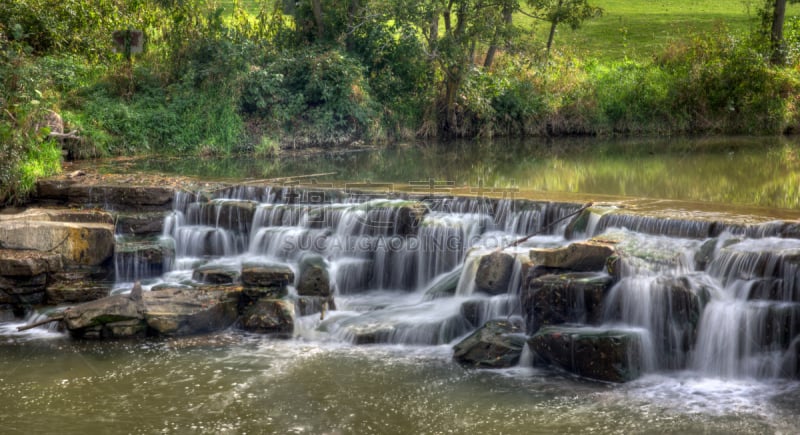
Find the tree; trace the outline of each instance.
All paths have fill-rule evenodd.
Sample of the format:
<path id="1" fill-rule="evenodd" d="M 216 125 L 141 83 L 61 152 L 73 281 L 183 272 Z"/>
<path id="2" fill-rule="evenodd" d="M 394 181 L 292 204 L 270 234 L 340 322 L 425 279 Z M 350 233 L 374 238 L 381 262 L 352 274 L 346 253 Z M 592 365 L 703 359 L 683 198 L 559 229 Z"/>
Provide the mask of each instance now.
<path id="1" fill-rule="evenodd" d="M 534 11 L 527 13 L 531 17 L 549 22 L 550 26 L 546 47 L 546 52 L 548 56 L 552 46 L 557 26 L 562 23 L 568 24 L 573 30 L 578 28 L 585 20 L 601 16 L 603 12 L 601 8 L 589 4 L 589 0 L 527 0 L 528 4 Z"/>
<path id="2" fill-rule="evenodd" d="M 770 62 L 774 64 L 784 64 L 786 55 L 784 43 L 783 30 L 785 19 L 787 0 L 766 0 L 762 13 L 762 17 L 764 29 L 769 35 Z M 788 0 L 788 3 L 800 3 L 800 0 Z"/>

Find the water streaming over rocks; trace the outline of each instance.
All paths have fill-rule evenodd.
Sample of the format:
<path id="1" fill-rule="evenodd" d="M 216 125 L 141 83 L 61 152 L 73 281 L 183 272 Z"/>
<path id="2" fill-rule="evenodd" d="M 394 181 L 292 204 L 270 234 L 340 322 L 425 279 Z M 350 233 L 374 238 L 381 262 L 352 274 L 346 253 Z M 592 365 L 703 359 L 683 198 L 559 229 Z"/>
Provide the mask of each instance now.
<path id="1" fill-rule="evenodd" d="M 244 263 L 261 262 L 284 264 L 296 273 L 288 297 L 297 302 L 296 339 L 361 344 L 441 345 L 456 342 L 491 320 L 509 320 L 527 325 L 535 363 L 545 362 L 586 376 L 604 379 L 603 373 L 583 373 L 575 360 L 592 356 L 579 354 L 587 342 L 594 351 L 613 344 L 616 353 L 631 363 L 630 372 L 620 374 L 619 380 L 630 380 L 642 373 L 691 369 L 718 377 L 767 377 L 796 376 L 800 333 L 800 240 L 785 237 L 793 225 L 781 221 L 742 225 L 687 217 L 673 219 L 628 213 L 613 206 L 596 206 L 574 217 L 581 204 L 463 198 L 381 197 L 372 195 L 243 186 L 224 189 L 213 194 L 177 193 L 174 211 L 165 219 L 163 237 L 176 259 L 163 261 L 164 274 L 145 288 L 164 282 L 191 284 L 202 270 L 239 270 Z M 573 249 L 572 243 L 591 236 L 613 246 L 614 255 L 599 262 L 608 264 L 585 276 L 545 264 L 533 264 L 528 255 L 529 249 Z M 309 290 L 303 269 L 311 257 L 325 278 L 326 291 Z M 117 270 L 121 280 L 152 278 L 157 272 Z M 570 360 L 561 363 L 553 346 L 564 346 Z M 328 291 L 331 295 L 331 310 L 319 316 Z M 520 246 L 509 247 L 515 239 L 538 233 Z M 509 259 L 487 260 L 501 253 Z M 553 345 L 564 334 L 571 339 Z M 545 344 L 554 355 L 544 355 Z"/>

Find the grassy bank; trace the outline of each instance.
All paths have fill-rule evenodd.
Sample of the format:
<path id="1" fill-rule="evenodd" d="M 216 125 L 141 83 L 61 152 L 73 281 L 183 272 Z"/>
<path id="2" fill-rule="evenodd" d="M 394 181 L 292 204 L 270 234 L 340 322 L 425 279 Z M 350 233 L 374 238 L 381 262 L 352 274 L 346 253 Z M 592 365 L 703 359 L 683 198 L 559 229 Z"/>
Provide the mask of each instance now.
<path id="1" fill-rule="evenodd" d="M 160 3 L 100 0 L 27 0 L 0 3 L 0 79 L 2 83 L 0 126 L 0 202 L 23 198 L 35 178 L 57 170 L 61 145 L 74 157 L 150 153 L 216 155 L 249 152 L 269 156 L 287 147 L 334 146 L 441 136 L 460 137 L 644 134 L 780 134 L 800 131 L 800 23 L 790 17 L 785 27 L 788 64 L 774 67 L 756 14 L 760 1 L 684 0 L 639 1 L 597 0 L 605 14 L 585 22 L 578 30 L 559 25 L 552 54 L 544 56 L 543 45 L 548 25 L 517 13 L 513 26 L 477 12 L 460 36 L 447 34 L 443 18 L 435 42 L 425 35 L 426 15 L 416 15 L 402 2 L 384 7 L 367 2 L 360 16 L 339 4 L 326 6 L 324 29 L 314 27 L 314 12 L 301 7 L 289 16 L 270 2 L 226 2 L 219 4 L 196 0 L 165 7 Z M 112 53 L 106 41 L 114 29 L 141 28 L 147 36 L 146 50 L 128 63 L 121 54 Z M 71 137 L 55 142 L 46 120 L 58 113 Z M 504 41 L 491 67 L 481 67 L 489 44 Z M 787 15 L 800 13 L 800 5 L 793 5 Z M 90 10 L 94 14 L 73 14 L 75 10 Z"/>

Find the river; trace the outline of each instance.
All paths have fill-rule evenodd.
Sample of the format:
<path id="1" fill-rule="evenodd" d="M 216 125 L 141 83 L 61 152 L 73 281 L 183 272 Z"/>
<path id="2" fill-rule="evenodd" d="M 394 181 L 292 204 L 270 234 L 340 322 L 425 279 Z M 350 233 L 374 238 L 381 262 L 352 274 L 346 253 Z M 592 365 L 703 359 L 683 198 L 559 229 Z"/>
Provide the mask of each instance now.
<path id="1" fill-rule="evenodd" d="M 577 205 L 540 205 L 517 209 L 497 207 L 489 214 L 474 200 L 435 203 L 422 222 L 415 249 L 406 237 L 399 246 L 397 228 L 364 228 L 364 209 L 392 214 L 397 200 L 329 199 L 330 222 L 309 224 L 309 204 L 287 205 L 274 196 L 275 190 L 258 188 L 222 192 L 212 203 L 198 205 L 191 194 L 179 194 L 174 212 L 166 218 L 164 236 L 174 242 L 178 256 L 163 276 L 138 276 L 148 289 L 161 283 L 186 283 L 198 261 L 231 266 L 264 258 L 295 265 L 308 249 L 324 255 L 337 286 L 336 308 L 322 322 L 317 313 L 297 319 L 293 339 L 282 340 L 234 329 L 201 337 L 107 342 L 77 341 L 49 329 L 15 332 L 24 321 L 0 323 L 0 393 L 6 398 L 0 410 L 2 433 L 373 433 L 377 434 L 472 433 L 796 433 L 800 428 L 800 382 L 779 376 L 788 343 L 775 341 L 729 350 L 741 340 L 762 341 L 764 317 L 760 309 L 786 310 L 794 320 L 800 281 L 777 285 L 789 295 L 777 300 L 751 300 L 741 287 L 766 280 L 763 269 L 746 269 L 753 258 L 793 258 L 800 250 L 800 241 L 771 235 L 770 217 L 797 214 L 800 167 L 798 144 L 771 138 L 759 148 L 752 139 L 677 142 L 666 148 L 662 142 L 594 142 L 508 145 L 454 144 L 445 149 L 428 146 L 282 159 L 277 162 L 253 159 L 133 161 L 124 170 L 171 172 L 217 179 L 249 179 L 336 172 L 320 182 L 379 181 L 398 185 L 433 179 L 461 185 L 539 192 L 692 201 L 744 207 L 765 214 L 760 231 L 723 232 L 710 265 L 701 269 L 691 262 L 706 238 L 652 234 L 652 225 L 606 230 L 604 222 L 624 222 L 598 216 L 583 238 L 611 230 L 640 250 L 655 248 L 659 258 L 645 257 L 623 276 L 608 297 L 632 312 L 609 310 L 600 324 L 657 334 L 666 333 L 640 310 L 662 310 L 655 297 L 642 301 L 638 294 L 661 291 L 659 278 L 668 277 L 701 284 L 710 294 L 692 350 L 647 348 L 652 360 L 642 377 L 624 384 L 591 381 L 549 367 L 532 367 L 527 348 L 519 366 L 496 370 L 465 369 L 452 360 L 452 345 L 474 329 L 462 320 L 458 311 L 468 299 L 487 306 L 483 317 L 518 318 L 519 275 L 511 280 L 507 295 L 489 296 L 475 292 L 472 247 L 495 246 L 545 228 L 545 222 L 575 210 Z M 218 227 L 220 210 L 245 200 L 258 206 L 246 229 Z M 563 224 L 525 242 L 525 249 L 568 245 Z M 453 272 L 460 276 L 453 296 L 431 300 L 425 293 L 432 283 Z M 354 334 L 376 326 L 394 331 L 368 345 L 354 345 Z M 419 249 L 427 240 L 440 241 L 444 237 L 458 242 L 442 252 Z M 724 332 L 744 322 L 752 322 L 753 330 Z M 118 282 L 115 291 L 127 291 L 133 283 Z M 213 207 L 217 214 L 202 212 L 203 207 Z M 390 248 L 374 248 L 382 240 Z"/>

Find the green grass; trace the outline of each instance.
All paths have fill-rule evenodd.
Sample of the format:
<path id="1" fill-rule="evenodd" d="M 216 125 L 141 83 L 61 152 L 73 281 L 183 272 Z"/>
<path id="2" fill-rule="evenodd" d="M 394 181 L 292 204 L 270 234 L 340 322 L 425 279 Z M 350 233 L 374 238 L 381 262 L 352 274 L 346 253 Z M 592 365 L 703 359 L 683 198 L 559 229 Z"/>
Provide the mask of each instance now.
<path id="1" fill-rule="evenodd" d="M 723 25 L 734 31 L 749 31 L 756 23 L 757 7 L 762 4 L 762 0 L 597 0 L 592 3 L 604 9 L 603 17 L 587 21 L 575 32 L 567 26 L 558 27 L 553 48 L 569 47 L 588 57 L 611 61 L 627 59 L 642 60 L 650 58 L 671 42 L 682 39 L 693 33 L 713 31 L 717 26 Z M 521 15 L 517 17 L 519 25 L 534 26 L 536 38 L 542 41 L 546 40 L 549 23 L 539 22 Z M 787 7 L 787 17 L 800 15 L 800 4 L 794 4 Z"/>
<path id="2" fill-rule="evenodd" d="M 591 3 L 604 9 L 604 16 L 586 22 L 582 27 L 575 31 L 566 26 L 558 27 L 554 48 L 567 47 L 588 58 L 611 61 L 627 59 L 640 60 L 649 59 L 670 43 L 693 34 L 712 31 L 721 24 L 734 31 L 750 31 L 756 23 L 758 8 L 764 0 L 595 0 Z M 546 41 L 549 23 L 532 19 L 519 13 L 515 18 L 520 25 L 533 30 L 536 40 Z M 252 14 L 258 13 L 263 0 L 238 0 L 239 4 Z M 787 17 L 800 15 L 800 4 L 788 4 Z M 231 13 L 235 0 L 220 0 L 219 4 L 225 8 L 226 13 Z"/>

